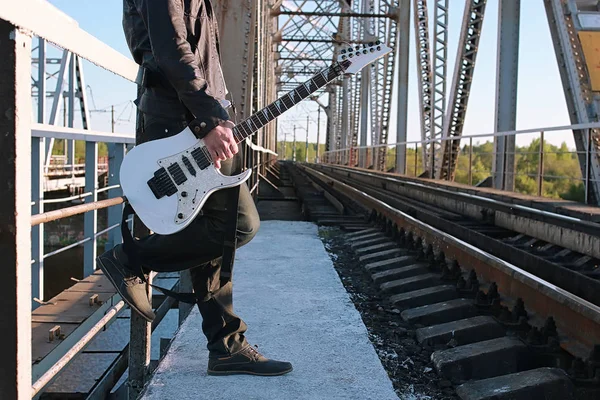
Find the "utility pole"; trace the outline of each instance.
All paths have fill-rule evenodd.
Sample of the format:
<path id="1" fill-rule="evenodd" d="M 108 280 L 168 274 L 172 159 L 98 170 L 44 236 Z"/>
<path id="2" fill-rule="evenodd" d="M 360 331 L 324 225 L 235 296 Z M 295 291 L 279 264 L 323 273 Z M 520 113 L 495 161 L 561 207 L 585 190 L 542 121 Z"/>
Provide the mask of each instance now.
<path id="1" fill-rule="evenodd" d="M 111 132 L 114 133 L 115 124 L 114 111 L 114 105 L 111 105 Z"/>
<path id="2" fill-rule="evenodd" d="M 319 161 L 319 151 L 320 131 L 320 120 L 321 108 L 319 105 L 318 110 L 317 129 L 317 137 L 316 150 L 315 163 L 318 163 Z"/>
<path id="3" fill-rule="evenodd" d="M 286 151 L 286 142 L 287 134 L 284 133 L 283 148 L 283 159 L 286 160 L 287 160 Z"/>
<path id="4" fill-rule="evenodd" d="M 292 161 L 296 161 L 296 125 L 294 125 L 293 132 L 293 146 Z"/>
<path id="5" fill-rule="evenodd" d="M 309 124 L 309 117 L 307 114 L 307 121 L 306 134 L 306 138 L 305 155 L 305 161 L 307 164 L 308 160 L 308 142 Z"/>

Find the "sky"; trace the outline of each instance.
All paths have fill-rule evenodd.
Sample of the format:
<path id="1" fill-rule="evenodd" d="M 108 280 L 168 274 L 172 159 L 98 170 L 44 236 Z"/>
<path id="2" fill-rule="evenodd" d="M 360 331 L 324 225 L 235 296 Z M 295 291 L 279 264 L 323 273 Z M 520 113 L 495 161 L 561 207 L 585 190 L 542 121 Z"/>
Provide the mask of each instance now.
<path id="1" fill-rule="evenodd" d="M 521 9 L 518 86 L 517 99 L 517 129 L 525 129 L 569 125 L 570 124 L 545 10 L 542 0 L 521 0 Z M 483 28 L 463 134 L 475 134 L 494 132 L 498 0 L 488 0 Z M 135 114 L 131 102 L 135 99 L 136 85 L 85 61 L 84 75 L 92 110 L 91 128 L 95 130 L 110 131 L 110 113 L 106 111 L 114 104 L 118 120 L 115 128 L 117 132 L 130 133 L 134 131 Z M 76 20 L 81 28 L 131 59 L 122 28 L 122 0 L 48 0 L 56 7 Z M 309 141 L 314 142 L 317 136 L 317 106 L 315 102 L 306 101 L 279 118 L 280 131 L 290 135 L 294 124 L 304 127 L 296 132 L 299 140 L 305 140 L 306 118 L 309 114 Z M 409 65 L 408 140 L 420 140 L 420 126 L 414 34 L 411 17 Z M 450 0 L 449 8 L 447 86 L 451 86 L 456 52 L 465 2 L 460 0 Z M 574 147 L 571 131 L 555 133 L 546 133 L 546 139 L 555 144 L 566 142 L 570 147 Z M 321 112 L 321 143 L 325 142 L 325 117 Z M 392 104 L 393 113 L 390 126 L 395 127 L 396 104 Z M 518 139 L 518 144 L 529 142 L 533 135 L 528 135 Z M 393 128 L 390 134 L 390 142 L 395 141 L 396 135 Z M 433 19 L 433 1 L 430 1 L 430 20 Z M 60 53 L 54 50 L 55 57 Z"/>

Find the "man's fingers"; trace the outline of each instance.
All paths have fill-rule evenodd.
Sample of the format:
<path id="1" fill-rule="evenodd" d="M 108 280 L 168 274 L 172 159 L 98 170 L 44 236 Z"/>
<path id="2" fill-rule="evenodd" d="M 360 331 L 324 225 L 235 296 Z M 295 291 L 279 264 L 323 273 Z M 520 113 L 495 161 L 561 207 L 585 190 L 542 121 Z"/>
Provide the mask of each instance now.
<path id="1" fill-rule="evenodd" d="M 233 154 L 230 149 L 231 148 L 226 146 L 223 148 L 223 152 L 225 157 L 224 159 L 228 159 L 233 158 Z"/>
<path id="2" fill-rule="evenodd" d="M 238 153 L 239 150 L 237 144 L 234 142 L 232 142 L 230 146 L 231 151 L 234 155 Z"/>

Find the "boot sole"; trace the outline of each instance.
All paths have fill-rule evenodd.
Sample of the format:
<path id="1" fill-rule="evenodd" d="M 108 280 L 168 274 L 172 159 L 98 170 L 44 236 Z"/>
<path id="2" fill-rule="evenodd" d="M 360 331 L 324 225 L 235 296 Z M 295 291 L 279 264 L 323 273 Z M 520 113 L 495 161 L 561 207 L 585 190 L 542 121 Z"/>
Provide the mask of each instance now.
<path id="1" fill-rule="evenodd" d="M 242 375 L 240 374 L 259 376 L 280 376 L 288 373 L 292 371 L 293 367 L 288 370 L 274 373 L 260 373 L 248 371 L 215 371 L 207 370 L 207 374 L 210 375 L 214 376 L 233 375 Z"/>
<path id="2" fill-rule="evenodd" d="M 150 323 L 154 320 L 146 317 L 132 302 L 127 299 L 127 296 L 124 295 L 119 288 L 119 285 L 115 282 L 110 273 L 107 272 L 107 268 L 99 257 L 95 260 L 104 274 L 109 280 L 113 285 L 115 289 L 122 299 L 134 310 L 148 322 Z"/>

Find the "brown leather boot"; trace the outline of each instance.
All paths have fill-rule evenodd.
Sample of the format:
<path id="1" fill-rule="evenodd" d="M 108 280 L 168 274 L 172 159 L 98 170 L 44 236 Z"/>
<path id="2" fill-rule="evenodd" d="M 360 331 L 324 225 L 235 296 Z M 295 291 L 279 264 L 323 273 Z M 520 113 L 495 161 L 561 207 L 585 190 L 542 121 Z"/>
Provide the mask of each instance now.
<path id="1" fill-rule="evenodd" d="M 275 376 L 285 374 L 293 370 L 291 363 L 267 359 L 252 346 L 249 345 L 238 352 L 229 356 L 210 355 L 207 370 L 208 375 L 222 375 L 247 374 L 265 376 Z"/>

